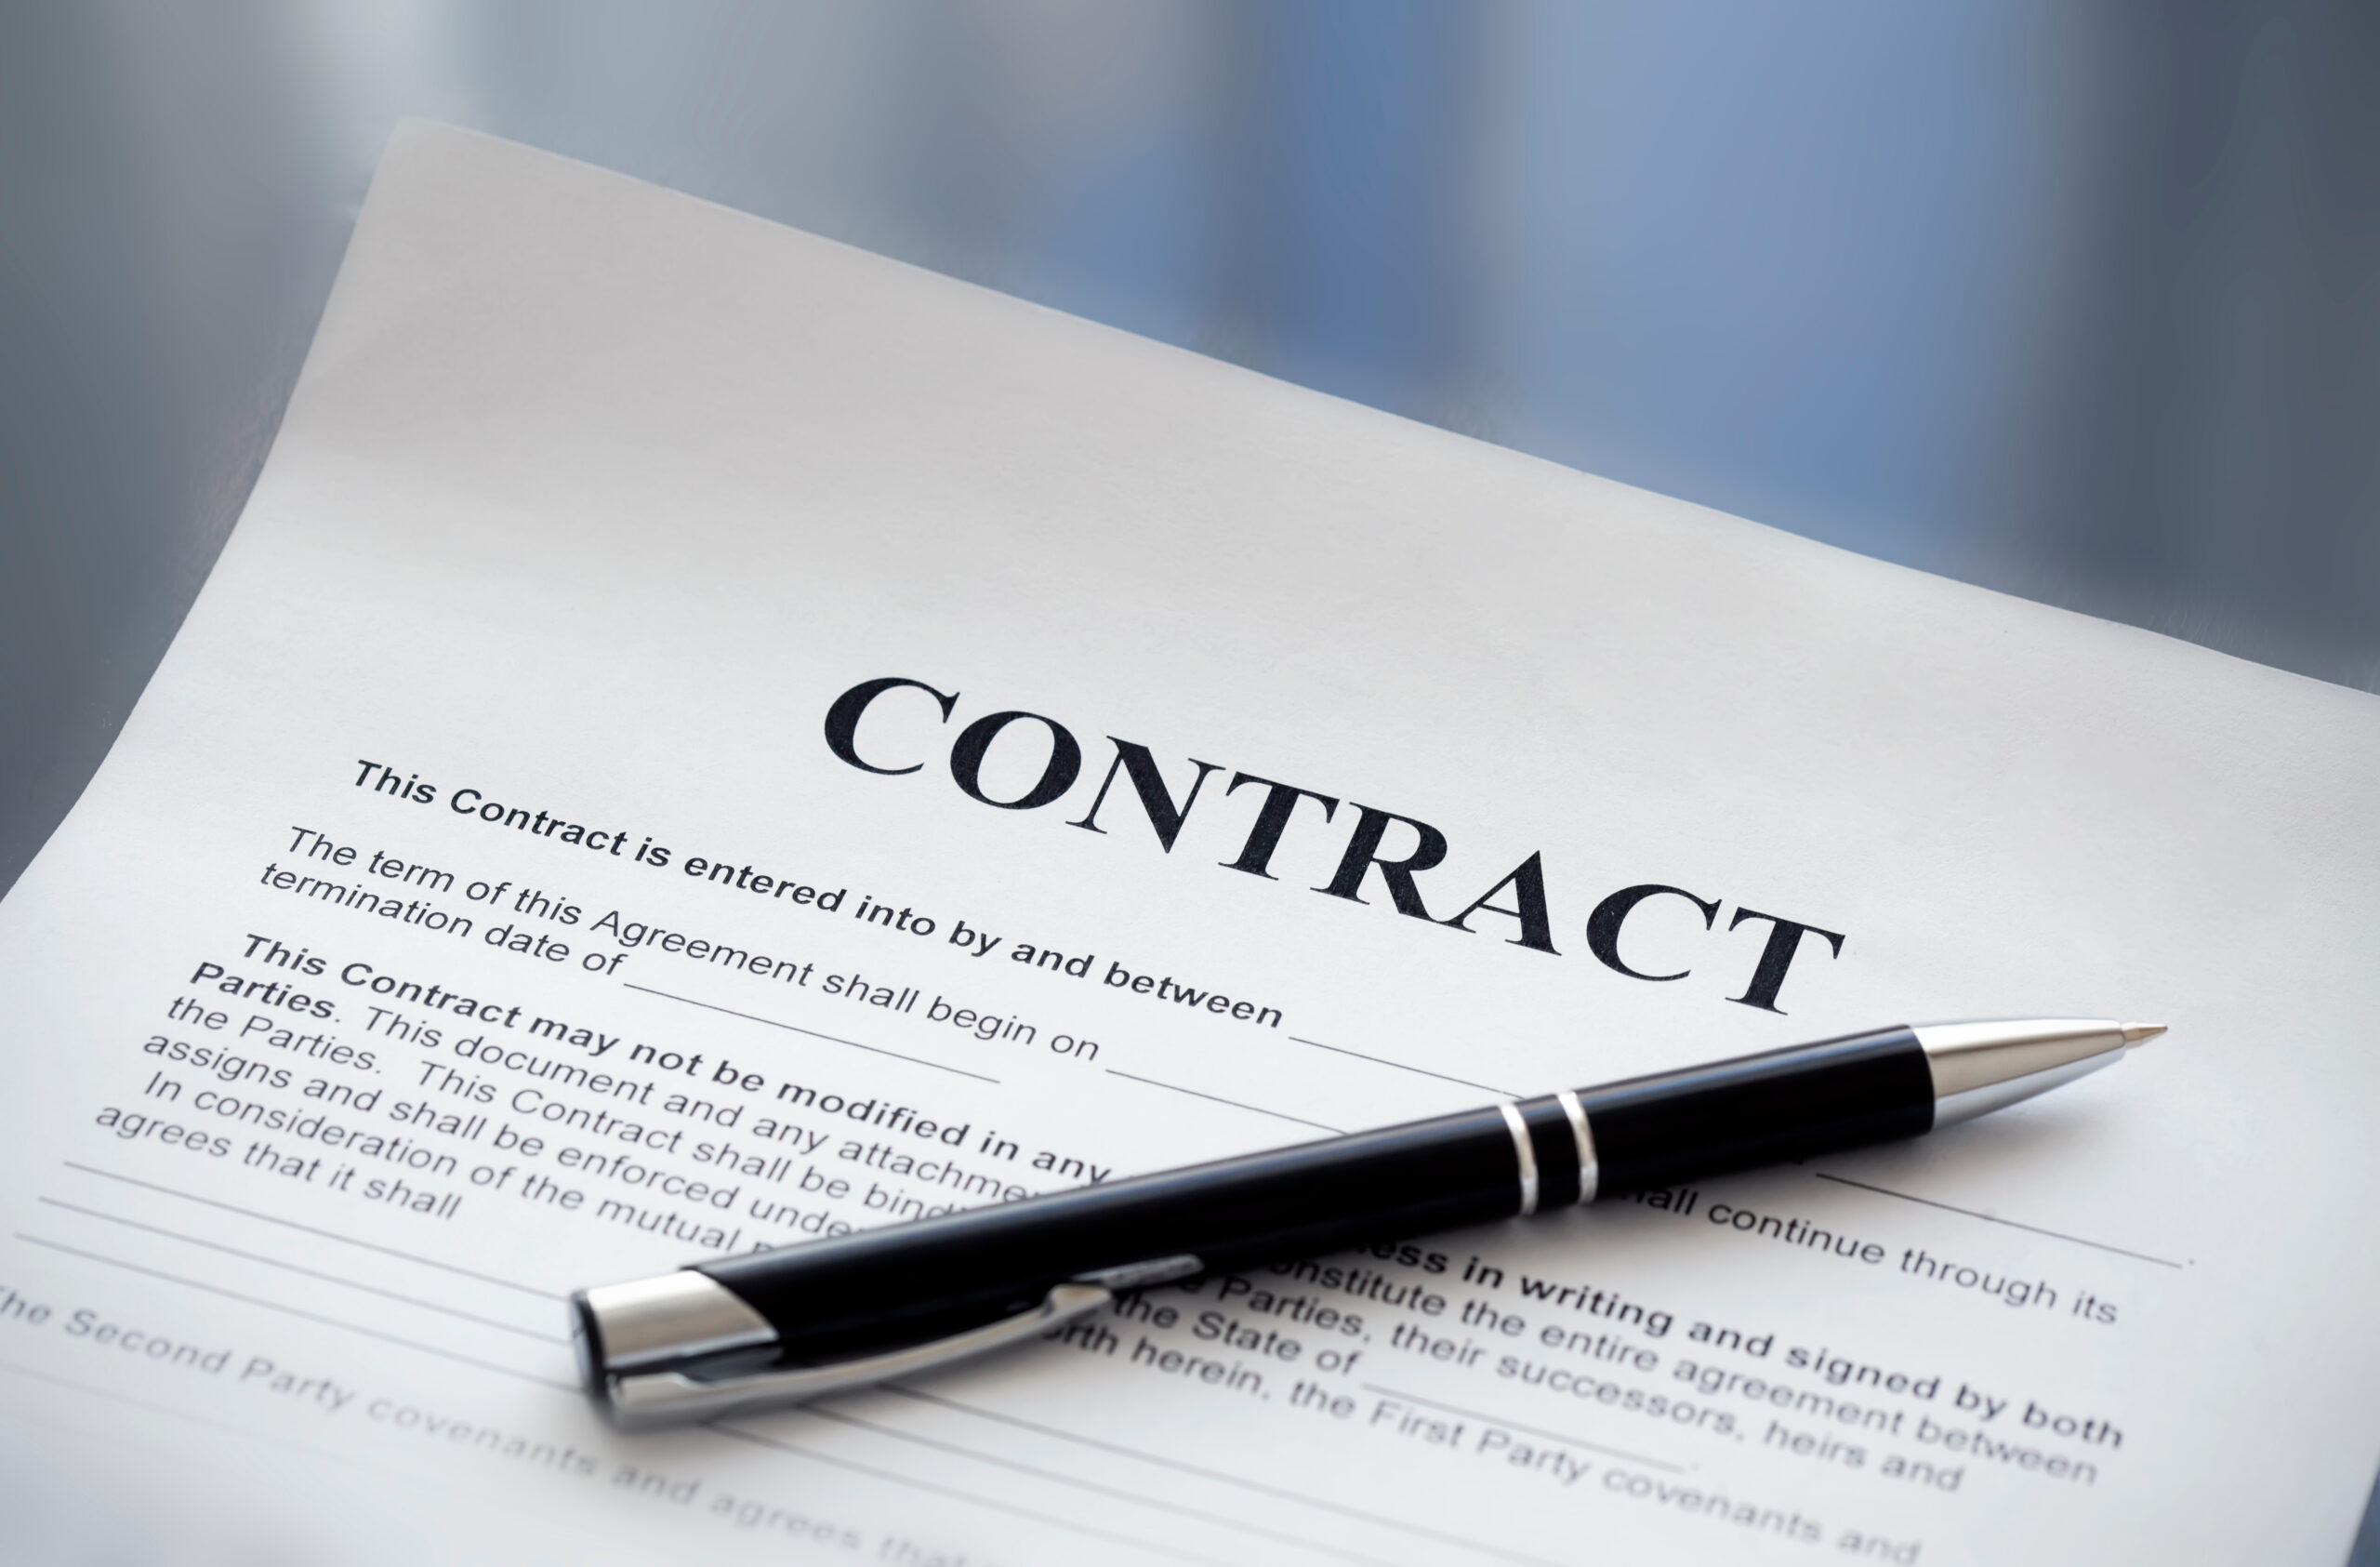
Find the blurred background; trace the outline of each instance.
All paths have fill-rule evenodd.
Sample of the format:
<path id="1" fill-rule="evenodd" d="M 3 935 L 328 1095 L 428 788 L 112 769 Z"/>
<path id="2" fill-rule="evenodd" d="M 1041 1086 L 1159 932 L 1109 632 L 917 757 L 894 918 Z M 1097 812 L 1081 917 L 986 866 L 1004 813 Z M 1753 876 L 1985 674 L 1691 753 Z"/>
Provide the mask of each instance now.
<path id="1" fill-rule="evenodd" d="M 197 591 L 261 462 L 378 151 L 397 116 L 429 115 L 518 139 L 1343 396 L 1874 555 L 2175 634 L 2324 680 L 2380 688 L 2380 7 L 2364 0 L 1796 0 L 1791 3 L 1050 0 L 770 4 L 704 0 L 211 0 L 206 4 L 8 0 L 0 20 L 0 883 L 12 882 L 88 778 Z"/>
<path id="2" fill-rule="evenodd" d="M 2162 631 L 2330 681 L 2380 687 L 2380 8 L 2363 0 L 2003 0 L 1414 4 L 1396 0 L 892 0 L 842 4 L 592 0 L 12 0 L 0 9 L 0 883 L 8 885 L 89 777 L 197 590 L 260 463 L 379 149 L 397 116 L 430 115 L 533 143 L 1338 394 L 1874 555 Z"/>
<path id="3" fill-rule="evenodd" d="M 2336 683 L 2380 686 L 2380 8 L 2364 0 L 2003 0 L 1412 4 L 1395 0 L 1043 0 L 777 4 L 698 0 L 212 0 L 208 5 L 17 0 L 0 7 L 0 864 L 5 887 L 86 782 L 202 580 L 260 463 L 378 150 L 398 115 L 430 115 L 524 140 L 1350 398 L 1881 557 L 2135 623 Z"/>

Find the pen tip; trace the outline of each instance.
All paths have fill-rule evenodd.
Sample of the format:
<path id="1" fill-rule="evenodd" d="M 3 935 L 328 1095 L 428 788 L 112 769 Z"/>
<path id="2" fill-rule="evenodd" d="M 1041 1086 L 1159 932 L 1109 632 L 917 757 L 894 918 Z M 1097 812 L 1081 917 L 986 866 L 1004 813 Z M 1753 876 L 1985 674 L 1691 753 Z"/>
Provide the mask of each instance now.
<path id="1" fill-rule="evenodd" d="M 2167 1026 L 2148 1024 L 2125 1023 L 2122 1029 L 2127 1049 L 2167 1031 Z"/>

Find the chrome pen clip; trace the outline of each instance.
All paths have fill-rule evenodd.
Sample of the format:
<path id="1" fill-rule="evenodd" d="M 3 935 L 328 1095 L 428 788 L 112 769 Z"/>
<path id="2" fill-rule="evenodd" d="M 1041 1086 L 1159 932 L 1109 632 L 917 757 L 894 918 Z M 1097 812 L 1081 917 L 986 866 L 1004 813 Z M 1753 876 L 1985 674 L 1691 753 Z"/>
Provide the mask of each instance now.
<path id="1" fill-rule="evenodd" d="M 583 1292 L 575 1296 L 575 1342 L 587 1385 L 611 1423 L 627 1431 L 685 1424 L 804 1401 L 945 1366 L 1029 1340 L 1109 1304 L 1117 1292 L 1183 1278 L 1202 1270 L 1198 1259 L 1183 1255 L 1106 1269 L 1054 1285 L 1040 1302 L 1015 1315 L 922 1344 L 833 1363 L 797 1367 L 753 1366 L 736 1351 L 760 1353 L 779 1341 L 775 1327 L 732 1291 L 694 1269 Z M 721 1367 L 715 1376 L 701 1374 L 705 1361 Z"/>

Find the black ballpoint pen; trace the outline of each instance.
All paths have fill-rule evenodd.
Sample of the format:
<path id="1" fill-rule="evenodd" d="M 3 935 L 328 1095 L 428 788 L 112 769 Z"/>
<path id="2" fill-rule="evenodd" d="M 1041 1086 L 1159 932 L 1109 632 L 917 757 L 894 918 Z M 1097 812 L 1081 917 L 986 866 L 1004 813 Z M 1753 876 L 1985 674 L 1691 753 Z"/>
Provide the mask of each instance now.
<path id="1" fill-rule="evenodd" d="M 906 1375 L 1027 1340 L 1107 1304 L 1121 1291 L 1497 1220 L 1670 1185 L 1680 1180 L 1916 1135 L 2013 1103 L 2109 1065 L 2163 1027 L 2067 1018 L 1902 1026 L 1519 1101 L 765 1252 L 706 1261 L 651 1279 L 580 1291 L 572 1297 L 575 1335 L 588 1388 L 613 1421 L 626 1429 L 681 1424 L 797 1402 Z"/>

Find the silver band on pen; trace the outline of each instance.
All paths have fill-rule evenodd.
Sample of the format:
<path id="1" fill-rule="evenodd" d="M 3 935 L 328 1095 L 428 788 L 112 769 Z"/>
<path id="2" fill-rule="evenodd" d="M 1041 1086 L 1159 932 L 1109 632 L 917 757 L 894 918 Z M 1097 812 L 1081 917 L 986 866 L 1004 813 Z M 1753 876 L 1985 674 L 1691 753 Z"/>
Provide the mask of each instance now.
<path id="1" fill-rule="evenodd" d="M 1591 1127 L 1577 1091 L 1565 1089 L 1554 1096 L 1570 1125 L 1579 1160 L 1579 1195 L 1576 1201 L 1582 1205 L 1594 1200 L 1599 1183 L 1599 1164 Z"/>
<path id="2" fill-rule="evenodd" d="M 1537 1213 L 1540 1198 L 1540 1176 L 1536 1155 L 1528 1128 L 1516 1102 L 1506 1099 L 1499 1104 L 1515 1149 L 1520 1193 L 1519 1216 L 1527 1216 Z"/>

